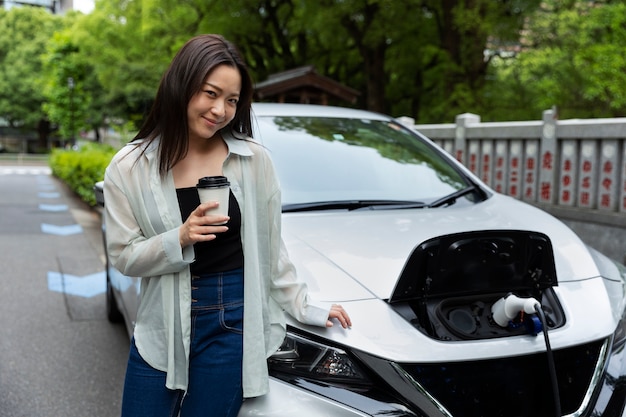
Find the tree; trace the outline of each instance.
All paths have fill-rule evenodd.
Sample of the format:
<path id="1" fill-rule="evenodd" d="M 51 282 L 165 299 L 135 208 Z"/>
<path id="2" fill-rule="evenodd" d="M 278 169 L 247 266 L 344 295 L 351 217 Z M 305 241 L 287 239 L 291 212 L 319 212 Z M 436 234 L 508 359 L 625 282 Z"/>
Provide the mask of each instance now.
<path id="1" fill-rule="evenodd" d="M 45 51 L 46 43 L 57 28 L 61 27 L 61 19 L 39 8 L 23 7 L 8 10 L 0 9 L 0 74 L 0 118 L 4 119 L 10 126 L 25 132 L 38 131 L 38 148 L 45 149 L 49 128 L 42 106 L 43 101 L 41 77 L 42 71 L 42 65 L 40 57 Z"/>
<path id="2" fill-rule="evenodd" d="M 84 130 L 89 127 L 88 120 L 88 115 L 93 114 L 89 111 L 91 106 L 91 96 L 87 93 L 89 77 L 92 69 L 88 63 L 84 61 L 79 53 L 79 48 L 72 40 L 71 31 L 65 30 L 54 34 L 47 46 L 47 52 L 43 56 L 43 64 L 45 84 L 43 91 L 46 100 L 42 106 L 50 121 L 59 127 L 59 136 L 63 142 L 67 141 L 74 142 L 78 131 Z M 97 131 L 98 123 L 94 123 Z"/>
<path id="3" fill-rule="evenodd" d="M 262 80 L 273 73 L 311 64 L 322 74 L 363 92 L 363 101 L 360 105 L 369 109 L 384 112 L 387 108 L 386 88 L 391 76 L 386 70 L 388 48 L 391 43 L 403 39 L 399 29 L 412 26 L 405 18 L 407 6 L 416 5 L 418 1 L 410 0 L 401 4 L 390 0 L 318 0 L 288 1 L 266 0 L 260 1 L 240 0 L 222 3 L 222 18 L 212 22 L 239 46 L 257 79 Z"/>
<path id="4" fill-rule="evenodd" d="M 362 92 L 361 101 L 357 105 L 371 110 L 398 115 L 410 115 L 423 122 L 434 122 L 452 119 L 459 112 L 481 109 L 487 62 L 484 52 L 487 47 L 518 38 L 523 18 L 537 1 L 511 0 L 408 0 L 401 3 L 389 0 L 233 0 L 226 2 L 215 0 L 101 0 L 91 14 L 75 20 L 71 25 L 71 43 L 76 50 L 66 55 L 69 67 L 78 65 L 95 78 L 88 89 L 84 84 L 72 94 L 85 93 L 90 99 L 82 104 L 93 106 L 97 97 L 103 117 L 111 121 L 131 120 L 138 124 L 149 107 L 160 77 L 178 48 L 192 35 L 209 32 L 221 33 L 238 45 L 245 57 L 255 80 L 262 81 L 271 74 L 304 65 L 314 65 L 319 72 Z M 64 75 L 59 73 L 56 85 L 62 93 Z M 59 101 L 59 118 L 67 105 Z M 97 108 L 90 107 L 90 114 L 96 114 Z"/>
<path id="5" fill-rule="evenodd" d="M 513 60 L 497 62 L 493 69 L 494 81 L 489 90 L 497 108 L 506 110 L 491 112 L 489 116 L 494 119 L 517 119 L 536 118 L 542 111 L 555 105 L 559 108 L 559 116 L 567 118 L 618 117 L 626 115 L 626 60 L 622 52 L 626 43 L 626 5 L 620 2 L 548 1 L 530 18 L 523 50 Z"/>
<path id="6" fill-rule="evenodd" d="M 200 31 L 220 33 L 235 44 L 241 52 L 250 70 L 254 80 L 258 82 L 266 79 L 269 75 L 296 67 L 313 63 L 314 59 L 310 52 L 310 40 L 307 36 L 310 32 L 303 20 L 302 11 L 302 2 L 291 0 L 234 0 L 226 2 L 214 1 L 207 8 L 206 17 L 200 22 Z"/>
<path id="7" fill-rule="evenodd" d="M 417 119 L 423 122 L 451 121 L 457 114 L 465 112 L 479 112 L 490 104 L 483 100 L 486 80 L 491 60 L 501 52 L 518 43 L 525 18 L 538 7 L 540 1 L 504 0 L 423 0 L 421 9 L 423 14 L 422 25 L 428 31 L 430 39 L 422 50 L 425 59 L 419 68 L 422 94 L 415 97 L 419 104 L 420 113 L 416 115 Z"/>
<path id="8" fill-rule="evenodd" d="M 196 33 L 202 11 L 201 1 L 147 0 L 140 1 L 109 0 L 98 2 L 96 9 L 75 25 L 72 32 L 74 41 L 79 47 L 84 59 L 90 63 L 97 81 L 101 86 L 98 98 L 106 104 L 106 116 L 109 121 L 121 124 L 129 120 L 137 126 L 149 109 L 161 76 L 175 53 L 185 41 Z"/>
<path id="9" fill-rule="evenodd" d="M 484 57 L 487 48 L 518 41 L 525 16 L 537 7 L 539 0 L 526 1 L 516 0 L 409 0 L 402 2 L 387 0 L 342 0 L 266 1 L 256 2 L 241 0 L 226 2 L 224 16 L 230 16 L 234 22 L 226 29 L 246 52 L 252 68 L 263 75 L 300 65 L 314 64 L 321 73 L 363 92 L 363 101 L 360 105 L 371 110 L 398 115 L 411 115 L 419 120 L 436 122 L 452 118 L 460 112 L 480 108 L 489 60 Z"/>
<path id="10" fill-rule="evenodd" d="M 526 109 L 547 108 L 556 103 L 583 103 L 583 108 L 593 101 L 596 111 L 621 112 L 622 68 L 617 50 L 623 42 L 621 1 L 597 2 L 541 0 L 294 0 L 100 0 L 90 15 L 69 14 L 60 18 L 30 7 L 0 12 L 0 24 L 21 25 L 18 32 L 14 27 L 0 33 L 0 115 L 15 125 L 33 125 L 29 118 L 38 113 L 18 109 L 40 107 L 44 91 L 49 101 L 45 107 L 52 121 L 58 124 L 62 135 L 70 135 L 79 128 L 96 127 L 103 123 L 124 124 L 129 120 L 137 127 L 150 106 L 160 78 L 176 51 L 192 36 L 201 33 L 220 33 L 235 43 L 243 53 L 256 82 L 265 80 L 271 74 L 305 65 L 313 65 L 319 72 L 363 93 L 357 106 L 398 116 L 410 115 L 420 123 L 449 121 L 461 112 L 473 112 L 492 118 L 520 117 Z M 521 44 L 525 49 L 515 59 L 504 59 Z M 45 73 L 36 58 L 46 51 Z M 585 78 L 582 68 L 593 68 L 590 79 Z M 573 93 L 561 85 L 582 86 Z M 67 78 L 74 78 L 74 90 L 68 89 Z M 591 20 L 579 20 L 576 14 L 596 17 Z M 28 94 L 18 91 L 17 84 L 29 88 Z M 6 63 L 21 59 L 19 68 Z M 37 84 L 37 73 L 46 85 Z M 545 92 L 540 98 L 532 88 Z M 583 29 L 590 35 L 586 37 L 577 32 Z M 26 107 L 20 102 L 29 100 L 33 102 Z M 615 85 L 606 81 L 610 79 L 619 79 Z M 25 77 L 21 68 L 29 69 Z M 37 19 L 29 16 L 39 12 Z"/>

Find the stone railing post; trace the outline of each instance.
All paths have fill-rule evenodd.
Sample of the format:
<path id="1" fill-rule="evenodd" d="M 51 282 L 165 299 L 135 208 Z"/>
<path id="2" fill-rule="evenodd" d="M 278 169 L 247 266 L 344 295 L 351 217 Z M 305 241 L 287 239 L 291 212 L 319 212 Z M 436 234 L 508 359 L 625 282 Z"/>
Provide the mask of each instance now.
<path id="1" fill-rule="evenodd" d="M 458 161 L 467 166 L 467 145 L 466 141 L 467 135 L 467 127 L 471 124 L 476 124 L 481 122 L 480 116 L 469 113 L 465 113 L 456 116 L 455 121 L 456 122 L 455 137 L 454 147 L 455 157 Z"/>
<path id="2" fill-rule="evenodd" d="M 543 112 L 543 124 L 540 148 L 540 152 L 539 183 L 539 192 L 537 198 L 540 203 L 553 204 L 556 199 L 556 184 L 558 171 L 557 170 L 557 124 L 558 116 L 556 106 L 551 109 Z"/>

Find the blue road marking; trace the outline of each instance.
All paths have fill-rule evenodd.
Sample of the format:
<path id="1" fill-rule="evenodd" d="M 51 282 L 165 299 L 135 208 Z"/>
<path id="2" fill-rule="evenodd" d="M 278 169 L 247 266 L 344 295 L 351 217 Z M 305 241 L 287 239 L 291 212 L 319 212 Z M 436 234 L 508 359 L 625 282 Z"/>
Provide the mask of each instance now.
<path id="1" fill-rule="evenodd" d="M 38 197 L 47 199 L 58 198 L 60 197 L 60 193 L 58 192 L 39 192 L 38 195 Z"/>
<path id="2" fill-rule="evenodd" d="M 106 276 L 104 271 L 84 276 L 76 276 L 57 272 L 49 271 L 47 277 L 49 291 L 53 291 L 88 298 L 104 293 L 106 290 Z"/>
<path id="3" fill-rule="evenodd" d="M 39 209 L 43 211 L 56 212 L 68 211 L 68 206 L 63 204 L 39 204 Z"/>
<path id="4" fill-rule="evenodd" d="M 44 233 L 62 236 L 65 236 L 77 234 L 84 232 L 81 226 L 77 224 L 64 226 L 60 226 L 43 223 L 41 225 L 41 231 Z"/>

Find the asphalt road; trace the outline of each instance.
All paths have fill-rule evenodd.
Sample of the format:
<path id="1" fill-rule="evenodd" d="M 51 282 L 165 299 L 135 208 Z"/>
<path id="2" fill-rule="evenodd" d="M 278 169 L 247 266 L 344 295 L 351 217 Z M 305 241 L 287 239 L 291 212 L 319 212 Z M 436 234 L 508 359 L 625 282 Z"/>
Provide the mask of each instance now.
<path id="1" fill-rule="evenodd" d="M 128 337 L 122 326 L 110 324 L 106 319 L 104 291 L 105 280 L 99 216 L 71 193 L 65 184 L 50 175 L 47 166 L 11 166 L 3 163 L 0 169 L 0 417 L 118 417 L 129 342 Z"/>

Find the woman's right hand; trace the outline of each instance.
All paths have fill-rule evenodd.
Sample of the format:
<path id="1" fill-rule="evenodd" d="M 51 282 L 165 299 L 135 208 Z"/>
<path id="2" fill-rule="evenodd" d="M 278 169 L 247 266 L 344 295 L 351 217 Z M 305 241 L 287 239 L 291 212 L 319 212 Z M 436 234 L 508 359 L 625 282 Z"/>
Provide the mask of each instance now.
<path id="1" fill-rule="evenodd" d="M 226 216 L 209 214 L 205 216 L 205 212 L 218 206 L 218 202 L 207 202 L 199 205 L 189 216 L 179 230 L 179 238 L 182 248 L 197 242 L 208 241 L 215 239 L 217 233 L 222 233 L 228 230 L 228 227 L 224 225 L 230 218 Z"/>

